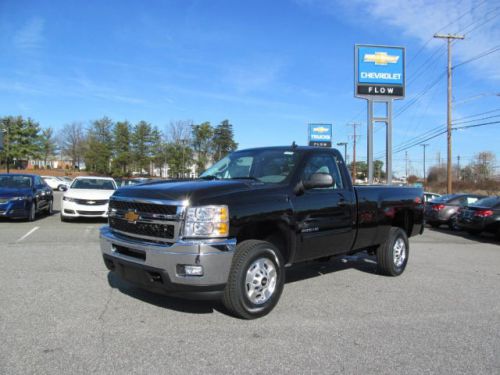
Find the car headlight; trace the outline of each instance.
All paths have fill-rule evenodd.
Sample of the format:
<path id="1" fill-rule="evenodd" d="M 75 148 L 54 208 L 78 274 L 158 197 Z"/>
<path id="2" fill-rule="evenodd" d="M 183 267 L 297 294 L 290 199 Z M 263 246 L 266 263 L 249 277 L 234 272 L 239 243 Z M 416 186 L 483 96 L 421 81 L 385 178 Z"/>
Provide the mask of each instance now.
<path id="1" fill-rule="evenodd" d="M 228 207 L 224 205 L 219 206 L 187 207 L 184 231 L 184 237 L 227 237 L 229 234 L 229 216 Z"/>
<path id="2" fill-rule="evenodd" d="M 75 202 L 75 199 L 74 198 L 70 198 L 65 196 L 63 196 L 63 200 L 66 201 L 71 202 Z"/>
<path id="3" fill-rule="evenodd" d="M 13 201 L 21 201 L 29 199 L 29 196 L 20 196 L 18 197 L 14 197 L 9 200 Z"/>

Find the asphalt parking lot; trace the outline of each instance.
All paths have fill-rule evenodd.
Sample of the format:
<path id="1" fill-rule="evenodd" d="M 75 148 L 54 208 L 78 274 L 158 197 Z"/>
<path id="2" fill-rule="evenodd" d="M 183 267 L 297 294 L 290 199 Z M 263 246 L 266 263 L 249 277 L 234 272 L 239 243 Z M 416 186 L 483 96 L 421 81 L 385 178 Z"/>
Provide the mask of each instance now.
<path id="1" fill-rule="evenodd" d="M 62 224 L 57 213 L 50 217 L 42 217 L 34 222 L 0 221 L 0 374 L 117 373 L 284 373 L 351 374 L 500 373 L 500 243 L 486 236 L 476 238 L 451 232 L 427 229 L 423 236 L 412 238 L 409 264 L 402 277 L 390 278 L 377 275 L 370 258 L 352 257 L 290 269 L 287 273 L 287 284 L 279 305 L 270 315 L 252 322 L 229 317 L 219 303 L 177 300 L 144 292 L 109 276 L 101 258 L 97 230 L 104 222 L 88 221 Z M 56 193 L 55 210 L 59 207 L 60 193 Z"/>

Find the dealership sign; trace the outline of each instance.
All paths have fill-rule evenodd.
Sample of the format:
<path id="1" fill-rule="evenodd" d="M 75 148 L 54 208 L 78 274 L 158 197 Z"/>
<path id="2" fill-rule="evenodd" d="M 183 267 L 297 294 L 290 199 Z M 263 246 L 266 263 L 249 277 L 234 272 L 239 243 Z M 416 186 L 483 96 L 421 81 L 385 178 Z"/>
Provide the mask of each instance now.
<path id="1" fill-rule="evenodd" d="M 309 146 L 322 147 L 332 147 L 332 124 L 309 124 L 308 138 L 309 140 Z"/>
<path id="2" fill-rule="evenodd" d="M 402 98 L 405 94 L 405 50 L 401 47 L 375 46 L 366 45 L 355 45 L 355 96 L 367 98 L 372 97 L 381 97 Z"/>

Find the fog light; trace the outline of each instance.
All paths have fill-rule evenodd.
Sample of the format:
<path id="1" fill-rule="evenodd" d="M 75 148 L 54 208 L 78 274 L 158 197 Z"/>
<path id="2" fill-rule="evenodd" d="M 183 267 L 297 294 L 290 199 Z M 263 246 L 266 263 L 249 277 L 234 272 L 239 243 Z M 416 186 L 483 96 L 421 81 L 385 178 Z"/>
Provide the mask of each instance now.
<path id="1" fill-rule="evenodd" d="M 178 268 L 182 272 L 178 272 L 182 275 L 187 276 L 203 276 L 203 268 L 202 266 L 194 265 L 179 265 Z"/>

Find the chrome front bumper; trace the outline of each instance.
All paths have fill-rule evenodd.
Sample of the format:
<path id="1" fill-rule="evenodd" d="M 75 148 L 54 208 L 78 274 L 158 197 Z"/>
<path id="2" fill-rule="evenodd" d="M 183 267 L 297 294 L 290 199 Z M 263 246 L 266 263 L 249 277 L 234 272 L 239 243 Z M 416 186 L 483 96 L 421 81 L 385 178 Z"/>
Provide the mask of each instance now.
<path id="1" fill-rule="evenodd" d="M 147 288 L 156 290 L 163 289 L 168 292 L 197 291 L 207 287 L 224 286 L 227 282 L 236 245 L 236 239 L 223 239 L 179 241 L 172 244 L 162 244 L 146 241 L 137 240 L 114 233 L 107 225 L 100 228 L 100 244 L 106 266 L 112 271 L 116 271 L 121 276 L 127 280 Z M 188 276 L 179 274 L 179 268 L 185 265 L 195 265 L 203 267 L 203 276 Z"/>

